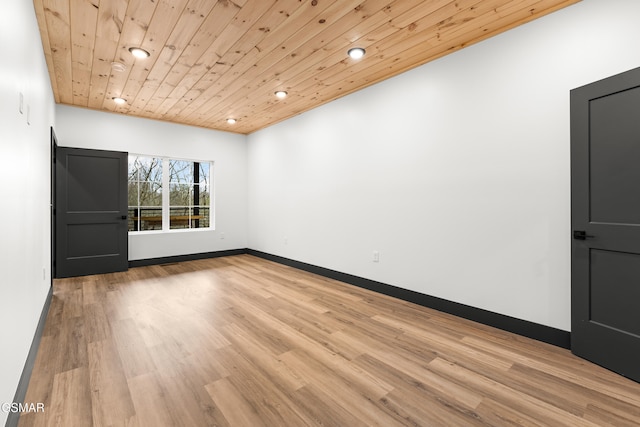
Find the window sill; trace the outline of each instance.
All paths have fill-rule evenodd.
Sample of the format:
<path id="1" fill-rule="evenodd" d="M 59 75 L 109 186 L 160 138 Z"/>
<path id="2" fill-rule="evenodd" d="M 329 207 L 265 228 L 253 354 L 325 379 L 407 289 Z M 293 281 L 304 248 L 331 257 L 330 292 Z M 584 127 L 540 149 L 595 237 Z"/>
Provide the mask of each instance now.
<path id="1" fill-rule="evenodd" d="M 209 227 L 207 228 L 198 228 L 180 229 L 158 230 L 134 231 L 128 231 L 128 234 L 137 236 L 144 235 L 170 234 L 188 233 L 197 232 L 210 232 L 215 231 L 215 227 Z"/>

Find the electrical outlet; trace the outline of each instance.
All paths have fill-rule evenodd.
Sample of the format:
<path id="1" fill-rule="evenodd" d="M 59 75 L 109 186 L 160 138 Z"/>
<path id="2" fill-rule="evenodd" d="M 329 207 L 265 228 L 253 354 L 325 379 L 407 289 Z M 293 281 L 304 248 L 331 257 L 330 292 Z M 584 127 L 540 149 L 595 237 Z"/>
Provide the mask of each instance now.
<path id="1" fill-rule="evenodd" d="M 224 240 L 225 238 L 225 234 L 226 233 L 222 232 L 220 234 L 220 239 Z"/>
<path id="2" fill-rule="evenodd" d="M 376 263 L 380 261 L 380 255 L 379 251 L 373 251 L 373 262 L 377 262 Z"/>
<path id="3" fill-rule="evenodd" d="M 286 237 L 284 237 L 283 241 L 286 246 L 288 243 L 288 238 Z"/>

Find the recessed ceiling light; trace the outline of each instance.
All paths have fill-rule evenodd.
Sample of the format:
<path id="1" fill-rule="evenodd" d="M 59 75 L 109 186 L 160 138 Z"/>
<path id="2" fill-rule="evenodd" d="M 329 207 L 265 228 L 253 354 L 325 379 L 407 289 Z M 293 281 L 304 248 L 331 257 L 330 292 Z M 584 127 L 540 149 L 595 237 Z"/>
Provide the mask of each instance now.
<path id="1" fill-rule="evenodd" d="M 226 120 L 228 124 L 234 124 L 236 123 L 236 119 L 232 118 L 229 118 Z"/>
<path id="2" fill-rule="evenodd" d="M 141 59 L 149 58 L 150 54 L 148 51 L 147 51 L 141 48 L 136 47 L 132 47 L 128 49 L 134 57 Z"/>
<path id="3" fill-rule="evenodd" d="M 121 105 L 125 104 L 127 102 L 126 99 L 119 97 L 113 97 L 112 99 L 116 104 Z"/>
<path id="4" fill-rule="evenodd" d="M 285 91 L 276 91 L 275 94 L 275 96 L 281 99 L 285 98 L 286 97 L 288 93 Z"/>
<path id="5" fill-rule="evenodd" d="M 124 72 L 126 69 L 126 65 L 120 62 L 113 62 L 112 61 L 111 66 L 114 71 L 120 72 Z"/>
<path id="6" fill-rule="evenodd" d="M 364 48 L 356 47 L 357 48 L 353 48 L 348 51 L 348 55 L 353 59 L 358 59 L 362 58 L 365 54 L 366 52 Z"/>

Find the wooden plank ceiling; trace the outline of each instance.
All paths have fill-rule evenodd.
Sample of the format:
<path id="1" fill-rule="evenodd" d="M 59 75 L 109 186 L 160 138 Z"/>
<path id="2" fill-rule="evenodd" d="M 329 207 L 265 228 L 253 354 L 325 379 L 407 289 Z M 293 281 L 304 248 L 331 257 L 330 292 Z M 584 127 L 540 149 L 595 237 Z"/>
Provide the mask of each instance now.
<path id="1" fill-rule="evenodd" d="M 571 4 L 578 0 L 138 0 L 33 0 L 55 99 L 59 103 L 246 134 L 283 120 Z M 360 61 L 349 58 L 346 51 L 354 47 L 366 48 L 366 54 Z M 136 59 L 129 52 L 130 47 L 141 47 L 151 54 L 148 59 Z M 285 99 L 277 99 L 273 94 L 281 89 L 289 93 Z M 125 71 L 116 71 L 112 63 L 123 63 Z M 126 98 L 126 104 L 116 105 L 114 97 Z M 236 124 L 227 124 L 227 118 L 236 118 Z"/>

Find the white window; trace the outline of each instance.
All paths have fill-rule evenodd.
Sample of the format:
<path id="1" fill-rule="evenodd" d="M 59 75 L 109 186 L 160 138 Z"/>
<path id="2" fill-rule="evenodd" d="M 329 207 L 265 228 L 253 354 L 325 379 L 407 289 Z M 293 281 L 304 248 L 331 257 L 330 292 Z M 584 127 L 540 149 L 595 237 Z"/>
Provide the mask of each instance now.
<path id="1" fill-rule="evenodd" d="M 128 198 L 129 202 L 129 231 L 167 230 L 184 229 L 207 229 L 213 226 L 212 209 L 211 182 L 213 162 L 162 158 L 136 155 L 129 155 L 129 166 Z"/>

